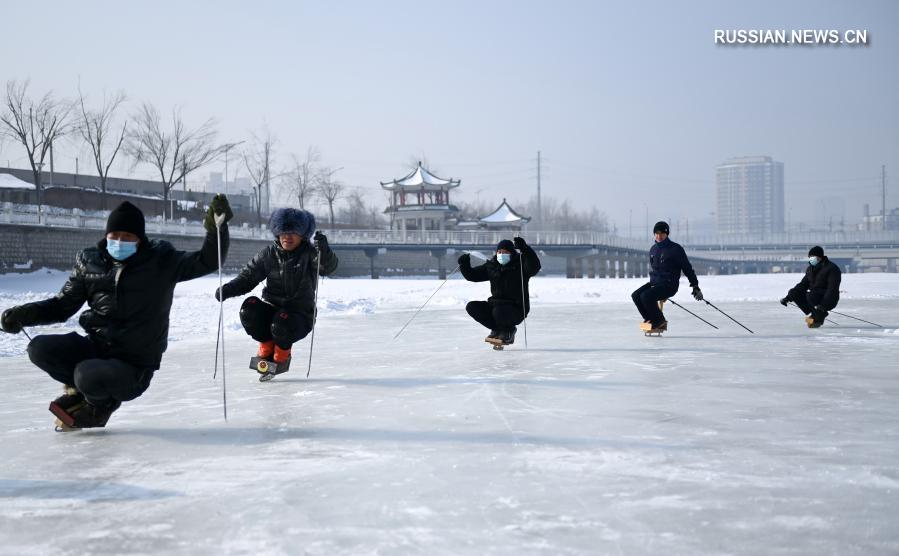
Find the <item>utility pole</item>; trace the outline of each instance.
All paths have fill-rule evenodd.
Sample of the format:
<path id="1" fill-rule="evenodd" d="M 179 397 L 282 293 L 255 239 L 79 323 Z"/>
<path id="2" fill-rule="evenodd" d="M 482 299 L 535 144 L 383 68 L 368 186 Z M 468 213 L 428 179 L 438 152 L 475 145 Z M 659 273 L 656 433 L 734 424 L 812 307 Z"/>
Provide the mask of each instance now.
<path id="1" fill-rule="evenodd" d="M 885 200 L 886 198 L 886 193 L 885 170 L 885 165 L 882 165 L 882 230 L 887 231 L 886 210 L 885 211 L 886 204 Z M 52 160 L 52 149 L 51 151 L 51 162 Z"/>
<path id="2" fill-rule="evenodd" d="M 543 215 L 542 211 L 541 188 L 541 151 L 538 150 L 537 155 L 537 204 L 538 220 L 539 224 L 538 229 L 543 229 Z"/>
<path id="3" fill-rule="evenodd" d="M 51 188 L 53 186 L 54 176 L 54 154 L 53 143 L 51 140 L 50 145 L 50 184 Z"/>
<path id="4" fill-rule="evenodd" d="M 229 179 L 228 172 L 229 153 L 231 149 L 244 143 L 246 141 L 237 141 L 239 142 L 229 143 L 224 146 L 225 152 L 225 168 L 224 187 L 223 192 L 226 196 L 228 193 L 228 183 Z"/>

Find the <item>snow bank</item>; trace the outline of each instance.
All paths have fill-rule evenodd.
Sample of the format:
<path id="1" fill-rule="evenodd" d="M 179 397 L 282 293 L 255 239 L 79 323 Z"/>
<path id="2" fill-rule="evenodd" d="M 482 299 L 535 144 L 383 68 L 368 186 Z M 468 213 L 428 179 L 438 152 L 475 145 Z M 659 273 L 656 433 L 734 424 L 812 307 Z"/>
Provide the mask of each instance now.
<path id="1" fill-rule="evenodd" d="M 323 279 L 319 295 L 319 309 L 321 317 L 363 317 L 377 313 L 417 310 L 440 285 L 442 281 L 431 279 L 374 279 Z M 537 277 L 530 282 L 532 305 L 536 311 L 540 306 L 559 305 L 593 305 L 609 303 L 630 303 L 630 294 L 646 279 L 567 279 L 559 277 Z M 175 342 L 210 334 L 214 336 L 218 317 L 218 307 L 212 295 L 218 285 L 218 277 L 213 275 L 177 285 L 171 316 L 170 341 Z M 802 277 L 798 274 L 759 275 L 702 276 L 699 280 L 704 293 L 711 302 L 774 302 Z M 19 304 L 48 298 L 56 294 L 68 277 L 67 272 L 43 269 L 29 273 L 0 275 L 0 310 Z M 845 274 L 841 287 L 843 300 L 899 298 L 899 274 Z M 430 300 L 426 310 L 462 309 L 468 301 L 489 297 L 489 286 L 485 283 L 470 283 L 454 276 Z M 0 339 L 0 357 L 21 354 L 27 342 L 25 336 L 1 334 Z M 228 299 L 224 305 L 226 330 L 243 334 L 238 314 L 241 299 Z M 40 331 L 78 331 L 77 315 L 64 324 L 38 327 Z M 678 297 L 690 302 L 688 285 L 683 281 Z M 261 286 L 252 293 L 260 296 Z"/>

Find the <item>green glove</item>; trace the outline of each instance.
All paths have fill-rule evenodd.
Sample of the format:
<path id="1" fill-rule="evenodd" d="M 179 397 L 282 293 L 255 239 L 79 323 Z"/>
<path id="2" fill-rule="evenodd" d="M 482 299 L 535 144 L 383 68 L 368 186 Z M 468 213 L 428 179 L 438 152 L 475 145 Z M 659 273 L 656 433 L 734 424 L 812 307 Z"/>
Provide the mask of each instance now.
<path id="1" fill-rule="evenodd" d="M 225 194 L 217 194 L 212 200 L 207 211 L 204 221 L 204 226 L 207 231 L 212 232 L 216 231 L 217 227 L 229 221 L 233 218 L 233 212 Z"/>

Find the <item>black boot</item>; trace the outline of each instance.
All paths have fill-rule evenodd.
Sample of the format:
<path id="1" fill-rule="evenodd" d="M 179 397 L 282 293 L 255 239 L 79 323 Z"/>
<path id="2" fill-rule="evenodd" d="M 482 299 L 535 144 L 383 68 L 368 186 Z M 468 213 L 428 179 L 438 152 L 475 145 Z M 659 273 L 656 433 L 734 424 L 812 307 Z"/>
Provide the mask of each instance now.
<path id="1" fill-rule="evenodd" d="M 112 413 L 120 407 L 121 402 L 111 399 L 100 404 L 95 405 L 90 402 L 86 403 L 72 414 L 75 428 L 84 428 L 105 427 Z"/>
<path id="2" fill-rule="evenodd" d="M 87 403 L 83 395 L 72 386 L 65 385 L 64 395 L 60 396 L 50 403 L 49 409 L 57 418 L 59 422 L 56 426 L 73 427 L 74 419 L 72 414 Z"/>
<path id="3" fill-rule="evenodd" d="M 511 331 L 505 331 L 501 332 L 499 338 L 503 345 L 509 345 L 514 344 L 515 336 L 517 329 L 515 326 Z"/>
<path id="4" fill-rule="evenodd" d="M 498 339 L 501 333 L 497 330 L 493 329 L 491 329 L 490 333 L 485 339 L 486 342 L 491 342 Z"/>
<path id="5" fill-rule="evenodd" d="M 812 316 L 815 322 L 820 327 L 824 322 L 826 318 L 830 313 L 826 311 L 821 309 L 813 309 Z"/>

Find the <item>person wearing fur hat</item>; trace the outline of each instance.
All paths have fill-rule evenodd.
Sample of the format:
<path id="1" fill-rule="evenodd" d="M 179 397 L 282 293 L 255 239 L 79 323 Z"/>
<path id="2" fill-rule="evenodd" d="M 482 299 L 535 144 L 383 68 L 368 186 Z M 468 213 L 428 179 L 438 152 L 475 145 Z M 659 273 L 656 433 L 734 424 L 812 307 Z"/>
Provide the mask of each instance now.
<path id="1" fill-rule="evenodd" d="M 221 230 L 221 257 L 227 254 L 229 239 L 227 222 L 233 215 L 226 196 L 216 195 L 207 211 L 204 224 L 207 233 L 200 251 L 179 251 L 167 241 L 151 240 L 146 236 L 144 215 L 138 207 L 126 201 L 110 212 L 103 240 L 77 254 L 74 269 L 59 293 L 53 298 L 9 308 L 0 317 L 1 328 L 8 333 L 18 333 L 26 326 L 65 322 L 87 302 L 89 308 L 80 314 L 79 323 L 88 336 L 76 333 L 35 336 L 28 345 L 28 355 L 33 363 L 65 386 L 65 394 L 51 402 L 50 411 L 57 417 L 57 427 L 62 430 L 105 426 L 112 413 L 124 402 L 135 399 L 147 389 L 167 347 L 169 317 L 176 283 L 208 275 L 218 268 L 217 225 Z"/>
<path id="2" fill-rule="evenodd" d="M 779 303 L 785 306 L 792 301 L 807 317 L 807 323 L 810 328 L 820 327 L 824 322 L 830 311 L 836 307 L 839 301 L 839 288 L 841 281 L 841 272 L 838 266 L 826 257 L 821 246 L 813 246 L 808 253 L 808 260 L 809 264 L 801 281 L 795 285 Z"/>
<path id="3" fill-rule="evenodd" d="M 668 223 L 661 221 L 655 224 L 653 231 L 655 243 L 649 251 L 650 267 L 650 280 L 632 293 L 632 299 L 644 320 L 643 324 L 649 326 L 649 331 L 660 332 L 667 330 L 667 323 L 658 303 L 677 294 L 682 271 L 687 278 L 692 289 L 692 296 L 699 301 L 703 301 L 703 295 L 699 287 L 698 279 L 682 246 L 670 240 Z"/>
<path id="4" fill-rule="evenodd" d="M 470 255 L 466 253 L 460 256 L 458 260 L 461 273 L 466 280 L 474 282 L 491 281 L 491 295 L 487 301 L 472 301 L 467 304 L 466 310 L 473 319 L 489 329 L 490 333 L 484 340 L 495 345 L 513 345 L 518 324 L 522 322 L 530 309 L 528 287 L 529 279 L 537 274 L 541 268 L 539 258 L 532 248 L 520 237 L 515 237 L 513 241 L 506 239 L 499 242 L 494 256 L 483 264 L 476 267 L 471 266 Z"/>
<path id="5" fill-rule="evenodd" d="M 325 235 L 315 231 L 315 219 L 311 213 L 302 209 L 282 208 L 274 211 L 270 219 L 270 229 L 275 238 L 273 243 L 263 248 L 240 272 L 237 277 L 216 290 L 216 299 L 221 300 L 247 294 L 265 279 L 266 283 L 260 298 L 252 296 L 244 300 L 240 309 L 240 320 L 247 334 L 259 343 L 257 357 L 288 367 L 292 345 L 309 334 L 313 327 L 315 315 L 315 288 L 317 284 L 316 267 L 320 276 L 328 276 L 336 270 L 339 260 L 329 245 Z"/>

